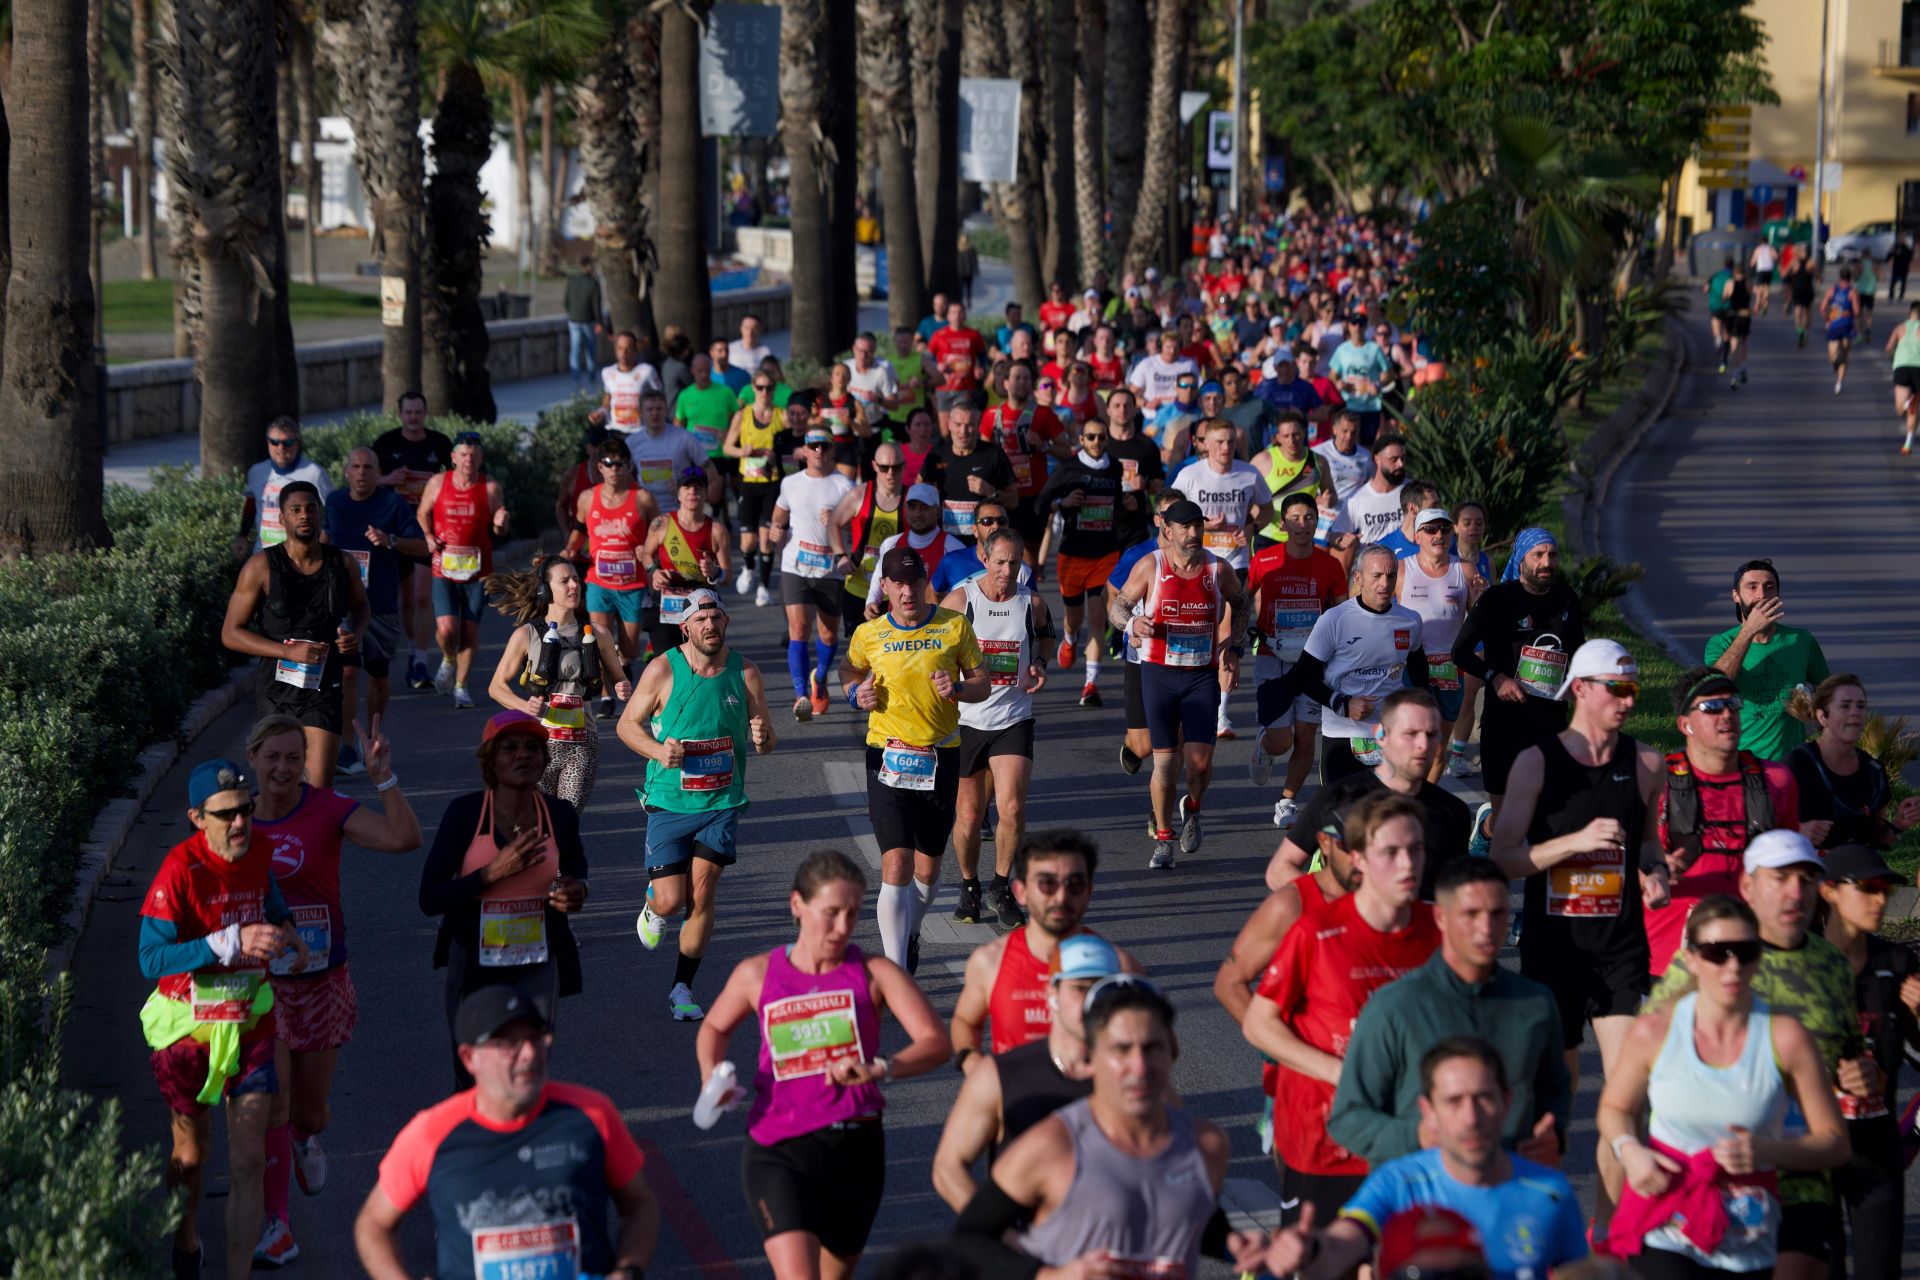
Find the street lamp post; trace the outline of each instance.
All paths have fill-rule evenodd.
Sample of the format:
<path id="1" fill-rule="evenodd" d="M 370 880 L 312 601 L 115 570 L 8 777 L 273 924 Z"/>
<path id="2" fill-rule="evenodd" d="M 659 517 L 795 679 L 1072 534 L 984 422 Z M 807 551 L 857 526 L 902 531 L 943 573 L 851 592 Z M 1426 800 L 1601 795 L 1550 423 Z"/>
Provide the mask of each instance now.
<path id="1" fill-rule="evenodd" d="M 1822 270 L 1824 262 L 1824 241 L 1822 226 L 1826 149 L 1828 99 L 1828 54 L 1830 0 L 1822 0 L 1816 143 L 1812 220 L 1811 253 L 1815 272 Z"/>
<path id="2" fill-rule="evenodd" d="M 1241 154 L 1242 140 L 1247 137 L 1245 107 L 1245 69 L 1243 39 L 1244 33 L 1245 0 L 1233 0 L 1233 101 L 1234 153 L 1229 186 L 1229 208 L 1236 222 L 1241 214 L 1241 172 L 1245 157 Z"/>

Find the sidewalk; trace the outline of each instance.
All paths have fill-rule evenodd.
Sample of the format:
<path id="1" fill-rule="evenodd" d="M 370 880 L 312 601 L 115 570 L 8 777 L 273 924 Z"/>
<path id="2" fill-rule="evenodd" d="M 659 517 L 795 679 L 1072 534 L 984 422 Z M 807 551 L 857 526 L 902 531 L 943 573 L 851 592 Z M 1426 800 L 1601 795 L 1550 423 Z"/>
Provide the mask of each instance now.
<path id="1" fill-rule="evenodd" d="M 182 433 L 111 446 L 107 452 L 104 470 L 106 482 L 140 489 L 150 486 L 150 469 L 160 466 L 198 465 L 199 445 L 197 433 Z M 562 374 L 498 384 L 493 389 L 500 420 L 532 424 L 542 411 L 567 400 L 575 393 L 571 378 Z M 974 312 L 1000 312 L 1014 294 L 1010 266 L 998 260 L 981 260 L 981 274 L 975 284 Z M 862 303 L 859 314 L 860 327 L 878 332 L 888 328 L 887 303 L 883 300 Z M 359 408 L 314 415 L 304 420 L 306 429 L 323 428 L 358 412 L 379 412 L 380 406 L 370 403 Z M 773 353 L 784 360 L 790 351 L 790 330 L 768 333 L 764 340 Z"/>

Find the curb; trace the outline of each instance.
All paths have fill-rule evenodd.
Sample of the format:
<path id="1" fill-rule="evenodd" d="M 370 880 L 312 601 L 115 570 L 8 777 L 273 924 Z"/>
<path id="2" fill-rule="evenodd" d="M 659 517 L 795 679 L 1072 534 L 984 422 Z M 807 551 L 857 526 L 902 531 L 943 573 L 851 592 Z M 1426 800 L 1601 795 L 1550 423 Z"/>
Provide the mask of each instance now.
<path id="1" fill-rule="evenodd" d="M 81 848 L 73 882 L 70 907 L 63 918 L 59 941 L 49 949 L 45 969 L 48 982 L 55 982 L 68 971 L 87 922 L 94 894 L 130 838 L 139 813 L 156 790 L 161 779 L 204 732 L 239 701 L 252 685 L 256 669 L 252 661 L 235 667 L 224 682 L 201 696 L 187 711 L 173 735 L 146 748 L 136 759 L 141 772 L 131 785 L 131 794 L 108 801 L 99 811 Z M 517 540 L 495 552 L 502 562 L 526 559 L 553 539 L 544 534 L 540 537 Z"/>

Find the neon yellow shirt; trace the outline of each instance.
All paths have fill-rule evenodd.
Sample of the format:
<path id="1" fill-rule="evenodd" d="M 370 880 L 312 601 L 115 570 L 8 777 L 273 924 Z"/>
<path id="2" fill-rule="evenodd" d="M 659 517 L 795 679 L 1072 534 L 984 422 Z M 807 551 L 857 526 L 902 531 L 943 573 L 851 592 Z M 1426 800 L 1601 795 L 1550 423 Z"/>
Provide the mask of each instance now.
<path id="1" fill-rule="evenodd" d="M 870 714 L 866 743 L 883 748 L 891 738 L 917 747 L 954 745 L 958 742 L 959 704 L 935 693 L 931 674 L 942 667 L 950 672 L 957 686 L 966 671 L 980 669 L 985 661 L 969 621 L 960 613 L 936 607 L 924 623 L 912 629 L 897 625 L 889 612 L 858 626 L 849 643 L 848 660 L 855 669 L 871 673 L 876 681 L 877 704 Z"/>

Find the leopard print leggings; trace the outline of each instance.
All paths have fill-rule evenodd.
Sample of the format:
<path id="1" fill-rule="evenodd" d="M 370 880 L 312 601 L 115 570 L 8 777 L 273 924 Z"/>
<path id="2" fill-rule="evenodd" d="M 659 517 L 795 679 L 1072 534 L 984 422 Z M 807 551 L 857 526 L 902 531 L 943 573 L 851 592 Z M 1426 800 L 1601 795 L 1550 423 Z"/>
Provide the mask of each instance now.
<path id="1" fill-rule="evenodd" d="M 585 741 L 550 744 L 550 764 L 543 776 L 540 786 L 542 791 L 571 803 L 577 811 L 584 811 L 597 779 L 598 751 L 597 730 L 591 730 Z"/>

